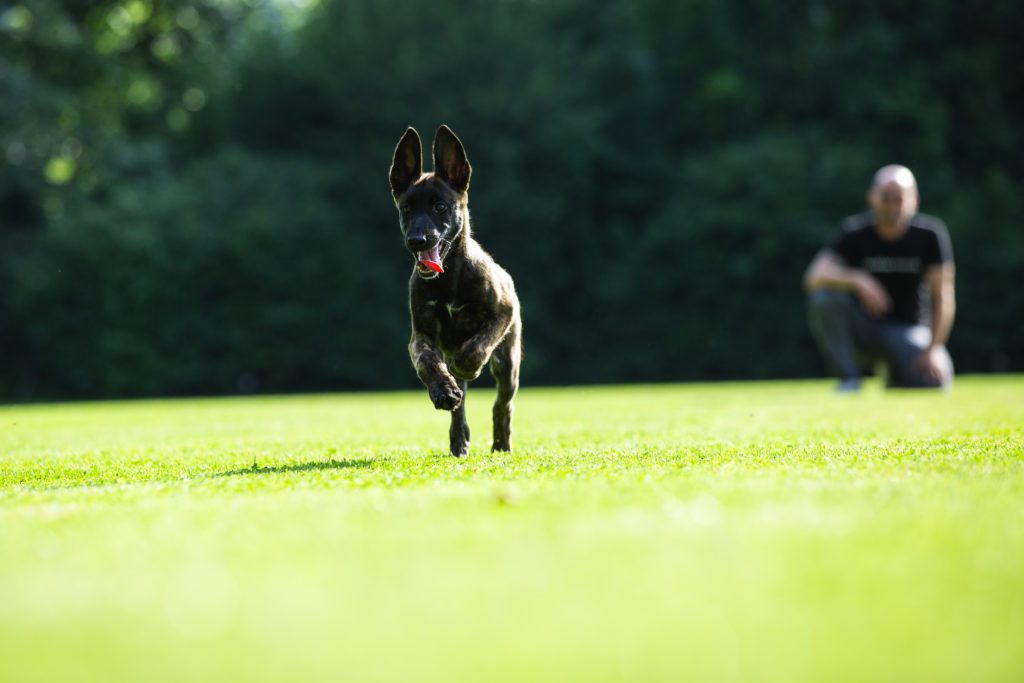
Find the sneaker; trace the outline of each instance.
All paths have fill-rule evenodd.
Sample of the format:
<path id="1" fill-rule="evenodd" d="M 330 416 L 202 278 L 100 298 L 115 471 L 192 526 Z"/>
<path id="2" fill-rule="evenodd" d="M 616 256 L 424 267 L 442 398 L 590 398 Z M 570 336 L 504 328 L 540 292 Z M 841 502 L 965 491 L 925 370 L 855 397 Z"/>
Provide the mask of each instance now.
<path id="1" fill-rule="evenodd" d="M 843 379 L 839 382 L 836 388 L 836 392 L 842 394 L 859 392 L 862 387 L 860 378 Z"/>

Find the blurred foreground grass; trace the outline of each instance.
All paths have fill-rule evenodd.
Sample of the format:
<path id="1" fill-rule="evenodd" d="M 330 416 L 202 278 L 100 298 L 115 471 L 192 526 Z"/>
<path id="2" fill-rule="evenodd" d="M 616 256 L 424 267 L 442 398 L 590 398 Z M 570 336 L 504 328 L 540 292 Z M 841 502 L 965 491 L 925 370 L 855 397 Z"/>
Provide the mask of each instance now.
<path id="1" fill-rule="evenodd" d="M 858 396 L 836 396 L 825 382 L 525 389 L 517 402 L 515 455 L 489 455 L 489 391 L 471 389 L 469 407 L 475 452 L 464 462 L 446 456 L 447 415 L 433 411 L 424 393 L 46 405 L 0 408 L 0 681 L 350 680 L 355 681 L 1009 681 L 1024 678 L 1024 377 L 967 378 L 950 395 L 867 391 Z"/>

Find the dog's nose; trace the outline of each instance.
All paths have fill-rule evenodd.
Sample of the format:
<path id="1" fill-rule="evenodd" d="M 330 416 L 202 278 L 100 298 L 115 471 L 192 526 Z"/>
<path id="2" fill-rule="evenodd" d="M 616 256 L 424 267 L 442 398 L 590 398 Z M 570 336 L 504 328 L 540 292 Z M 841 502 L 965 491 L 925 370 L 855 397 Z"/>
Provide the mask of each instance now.
<path id="1" fill-rule="evenodd" d="M 427 241 L 425 237 L 421 236 L 411 236 L 407 238 L 407 244 L 409 248 L 415 251 L 422 251 L 426 249 L 427 245 Z"/>

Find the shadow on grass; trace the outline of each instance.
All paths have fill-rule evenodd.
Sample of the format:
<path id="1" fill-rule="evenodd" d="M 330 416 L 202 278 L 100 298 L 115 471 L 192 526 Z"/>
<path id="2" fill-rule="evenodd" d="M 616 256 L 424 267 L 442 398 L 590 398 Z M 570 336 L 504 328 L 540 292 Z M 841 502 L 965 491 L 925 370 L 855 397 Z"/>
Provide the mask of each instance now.
<path id="1" fill-rule="evenodd" d="M 302 463 L 262 467 L 254 463 L 249 467 L 218 473 L 214 476 L 221 477 L 260 474 L 267 474 L 342 469 L 366 468 L 375 464 L 375 459 L 345 459 L 339 460 L 333 459 L 325 461 L 321 460 Z"/>

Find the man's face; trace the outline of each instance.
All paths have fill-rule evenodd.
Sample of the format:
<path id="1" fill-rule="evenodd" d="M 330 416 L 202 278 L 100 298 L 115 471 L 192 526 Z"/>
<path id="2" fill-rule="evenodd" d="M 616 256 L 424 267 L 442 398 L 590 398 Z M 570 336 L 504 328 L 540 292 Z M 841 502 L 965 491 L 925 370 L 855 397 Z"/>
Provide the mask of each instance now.
<path id="1" fill-rule="evenodd" d="M 917 196 L 914 188 L 905 187 L 895 181 L 891 181 L 879 187 L 874 188 L 869 194 L 869 201 L 880 222 L 889 225 L 905 223 L 917 211 Z"/>

